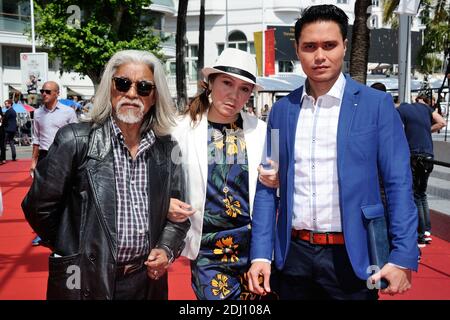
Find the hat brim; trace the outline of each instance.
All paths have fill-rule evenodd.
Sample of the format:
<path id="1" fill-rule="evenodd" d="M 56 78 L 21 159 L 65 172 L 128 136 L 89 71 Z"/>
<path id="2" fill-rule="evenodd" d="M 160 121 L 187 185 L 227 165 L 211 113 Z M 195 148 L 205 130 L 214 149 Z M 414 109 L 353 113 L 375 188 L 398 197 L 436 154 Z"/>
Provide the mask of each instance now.
<path id="1" fill-rule="evenodd" d="M 259 91 L 264 89 L 262 86 L 256 83 L 250 79 L 244 76 L 237 74 L 229 72 L 226 72 L 222 70 L 216 69 L 212 67 L 206 67 L 202 69 L 202 74 L 207 78 L 212 74 L 219 73 L 226 74 L 228 75 L 244 81 L 253 85 L 254 85 L 254 87 L 253 91 Z"/>

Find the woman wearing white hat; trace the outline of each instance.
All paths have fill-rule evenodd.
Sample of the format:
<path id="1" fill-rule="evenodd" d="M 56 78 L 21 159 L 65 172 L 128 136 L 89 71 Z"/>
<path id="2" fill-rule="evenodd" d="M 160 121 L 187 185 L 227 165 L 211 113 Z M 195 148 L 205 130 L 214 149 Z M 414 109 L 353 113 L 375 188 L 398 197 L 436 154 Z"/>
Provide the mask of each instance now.
<path id="1" fill-rule="evenodd" d="M 227 48 L 221 54 L 213 67 L 206 67 L 202 71 L 208 82 L 204 91 L 192 101 L 183 118 L 179 123 L 173 135 L 178 141 L 181 150 L 184 172 L 186 178 L 187 204 L 175 199 L 171 203 L 169 219 L 176 221 L 190 216 L 191 226 L 185 241 L 186 245 L 182 254 L 191 260 L 192 286 L 198 299 L 218 300 L 229 299 L 254 299 L 255 295 L 248 291 L 245 273 L 250 265 L 249 255 L 251 215 L 258 176 L 258 167 L 262 160 L 266 131 L 266 123 L 242 111 L 252 92 L 262 88 L 256 83 L 256 63 L 254 57 L 248 53 L 237 49 Z M 276 187 L 276 175 L 272 175 L 272 183 L 269 178 L 265 184 Z"/>

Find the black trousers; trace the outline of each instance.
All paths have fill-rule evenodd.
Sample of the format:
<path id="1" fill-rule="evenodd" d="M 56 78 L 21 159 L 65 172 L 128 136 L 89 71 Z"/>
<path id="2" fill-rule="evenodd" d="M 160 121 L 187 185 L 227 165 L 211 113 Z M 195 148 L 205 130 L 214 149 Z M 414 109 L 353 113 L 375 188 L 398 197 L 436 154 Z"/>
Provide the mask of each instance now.
<path id="1" fill-rule="evenodd" d="M 12 160 L 15 160 L 16 158 L 16 151 L 14 139 L 15 135 L 15 132 L 6 132 L 6 140 L 10 147 L 12 156 Z"/>
<path id="2" fill-rule="evenodd" d="M 133 273 L 125 275 L 120 275 L 116 276 L 114 296 L 114 300 L 168 300 L 168 282 L 167 273 L 156 281 L 150 279 L 147 275 L 147 269 L 144 265 L 144 267 Z"/>
<path id="3" fill-rule="evenodd" d="M 38 158 L 37 163 L 39 163 L 41 161 L 47 156 L 48 152 L 47 150 L 39 150 Z"/>
<path id="4" fill-rule="evenodd" d="M 433 157 L 425 154 L 417 154 L 411 156 L 411 165 L 413 181 L 414 200 L 418 210 L 418 215 L 419 219 L 418 230 L 419 238 L 425 237 L 424 236 L 425 231 L 431 231 L 430 212 L 426 191 L 427 191 L 428 181 L 430 175 L 433 170 L 434 166 L 432 162 L 426 160 L 433 160 Z"/>
<path id="5" fill-rule="evenodd" d="M 367 289 L 366 280 L 362 280 L 357 277 L 353 270 L 344 245 L 315 245 L 305 241 L 296 239 L 291 241 L 288 256 L 283 270 L 277 271 L 273 274 L 272 285 L 274 290 L 278 293 L 281 300 L 374 300 L 378 299 L 378 291 Z"/>
<path id="6" fill-rule="evenodd" d="M 6 143 L 5 138 L 6 140 L 4 128 L 2 127 L 0 127 L 0 162 L 6 160 Z"/>

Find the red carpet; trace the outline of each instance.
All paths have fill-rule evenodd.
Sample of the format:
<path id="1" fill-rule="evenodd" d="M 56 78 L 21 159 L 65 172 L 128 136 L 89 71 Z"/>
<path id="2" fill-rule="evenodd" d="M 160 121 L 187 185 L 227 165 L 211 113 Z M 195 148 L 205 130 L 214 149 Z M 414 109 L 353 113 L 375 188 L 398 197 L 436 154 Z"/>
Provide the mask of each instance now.
<path id="1" fill-rule="evenodd" d="M 24 218 L 20 204 L 31 182 L 28 171 L 30 160 L 20 160 L 16 162 L 9 162 L 5 165 L 0 166 L 0 186 L 3 192 L 4 212 L 0 219 L 0 300 L 10 299 L 17 300 L 30 299 L 28 300 L 45 299 L 48 249 L 41 247 L 32 247 L 31 242 L 35 235 Z M 381 295 L 381 299 L 386 300 L 432 299 L 441 300 L 450 300 L 450 243 L 434 237 L 433 244 L 423 249 L 423 256 L 419 268 L 419 272 L 413 275 L 413 288 L 405 294 L 392 297 L 387 295 Z M 185 259 L 179 258 L 169 270 L 169 300 L 195 300 L 190 284 L 189 262 Z"/>

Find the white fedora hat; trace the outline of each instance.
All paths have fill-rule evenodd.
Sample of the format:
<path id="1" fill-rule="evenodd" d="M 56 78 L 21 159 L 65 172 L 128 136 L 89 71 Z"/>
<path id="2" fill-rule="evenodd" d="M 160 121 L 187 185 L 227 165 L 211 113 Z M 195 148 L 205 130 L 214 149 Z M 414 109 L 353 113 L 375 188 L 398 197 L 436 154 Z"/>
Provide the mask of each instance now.
<path id="1" fill-rule="evenodd" d="M 263 87 L 256 83 L 257 66 L 255 58 L 250 54 L 244 51 L 238 49 L 232 48 L 227 48 L 220 54 L 213 67 L 206 67 L 202 69 L 202 72 L 205 77 L 208 78 L 210 74 L 219 73 L 223 73 L 239 79 L 245 81 L 254 85 L 254 90 L 258 91 L 263 89 Z"/>

